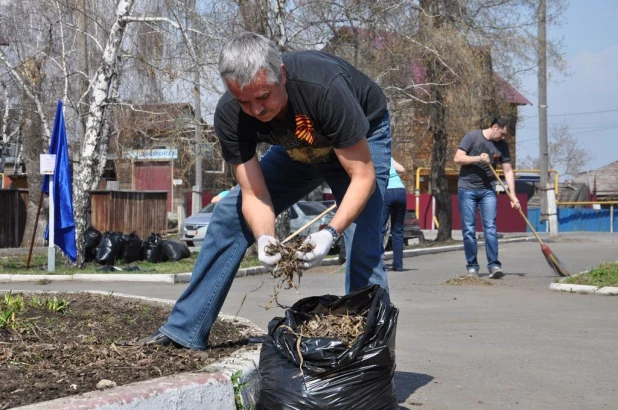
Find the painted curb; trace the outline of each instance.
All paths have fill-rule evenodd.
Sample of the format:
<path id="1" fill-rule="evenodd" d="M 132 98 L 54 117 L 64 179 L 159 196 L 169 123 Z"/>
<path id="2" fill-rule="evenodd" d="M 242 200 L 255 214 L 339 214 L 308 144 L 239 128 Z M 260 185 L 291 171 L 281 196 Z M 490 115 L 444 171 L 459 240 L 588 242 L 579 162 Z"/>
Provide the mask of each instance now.
<path id="1" fill-rule="evenodd" d="M 549 285 L 551 290 L 567 292 L 572 293 L 582 293 L 599 295 L 608 296 L 614 296 L 618 295 L 618 287 L 602 287 L 586 285 L 571 284 L 559 283 L 553 283 Z"/>
<path id="2" fill-rule="evenodd" d="M 598 290 L 597 290 L 596 294 L 608 296 L 614 296 L 618 295 L 618 287 L 603 287 Z"/>
<path id="3" fill-rule="evenodd" d="M 553 283 L 549 286 L 551 290 L 562 291 L 572 293 L 578 293 L 595 294 L 600 287 L 594 286 L 573 284 Z"/>
<path id="4" fill-rule="evenodd" d="M 572 293 L 582 293 L 599 295 L 606 296 L 613 296 L 618 295 L 618 287 L 608 287 L 610 286 L 603 287 L 587 285 L 572 284 L 564 283 L 567 278 L 562 278 L 557 282 L 550 284 L 550 290 L 558 291 L 562 291 Z M 582 272 L 575 274 L 570 277 L 578 276 L 590 272 L 587 270 Z"/>
<path id="5" fill-rule="evenodd" d="M 200 408 L 212 410 L 230 410 L 236 408 L 234 395 L 236 390 L 240 395 L 244 407 L 249 408 L 256 403 L 259 386 L 258 381 L 259 345 L 241 348 L 230 355 L 205 367 L 198 373 L 185 373 L 133 383 L 103 391 L 94 391 L 82 394 L 15 408 L 23 410 L 79 410 L 86 409 L 109 410 L 134 410 L 138 409 L 159 410 L 190 410 Z M 243 331 L 249 334 L 264 334 L 265 332 L 247 319 L 228 315 L 218 315 L 223 320 L 239 322 L 244 325 Z M 148 304 L 173 305 L 176 301 L 125 294 L 112 293 L 114 297 L 140 300 Z M 12 292 L 29 293 L 83 293 L 84 291 L 65 292 L 47 291 L 20 291 L 16 290 Z M 96 291 L 88 291 L 88 293 L 111 295 L 109 292 Z M 240 372 L 238 381 L 234 382 L 232 376 Z"/>

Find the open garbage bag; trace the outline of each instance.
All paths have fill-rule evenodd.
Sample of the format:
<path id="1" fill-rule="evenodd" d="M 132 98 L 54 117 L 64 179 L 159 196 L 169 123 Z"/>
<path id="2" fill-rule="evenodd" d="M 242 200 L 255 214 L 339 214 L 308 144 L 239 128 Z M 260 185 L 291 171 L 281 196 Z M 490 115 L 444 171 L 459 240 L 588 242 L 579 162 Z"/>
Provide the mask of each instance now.
<path id="1" fill-rule="evenodd" d="M 395 369 L 395 344 L 398 309 L 391 304 L 388 293 L 377 284 L 360 289 L 343 297 L 328 295 L 302 299 L 285 311 L 285 317 L 274 318 L 269 324 L 268 333 L 261 350 L 259 367 L 260 389 L 256 410 L 308 410 L 312 409 L 347 410 L 389 410 L 398 409 L 393 377 Z M 336 338 L 302 337 L 298 346 L 298 327 L 314 313 L 323 314 L 359 315 L 366 312 L 367 318 L 363 332 L 350 347 Z"/>

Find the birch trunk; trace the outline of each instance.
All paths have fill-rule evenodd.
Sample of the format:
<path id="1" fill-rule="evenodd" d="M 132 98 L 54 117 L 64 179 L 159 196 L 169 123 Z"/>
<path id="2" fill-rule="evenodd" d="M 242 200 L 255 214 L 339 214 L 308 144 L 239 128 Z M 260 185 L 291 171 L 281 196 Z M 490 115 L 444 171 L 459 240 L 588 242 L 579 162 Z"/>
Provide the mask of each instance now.
<path id="1" fill-rule="evenodd" d="M 110 100 L 114 79 L 118 70 L 117 61 L 119 52 L 128 22 L 122 19 L 130 14 L 135 4 L 135 0 L 120 0 L 117 5 L 115 22 L 110 31 L 103 55 L 102 61 L 95 75 L 92 88 L 92 96 L 86 124 L 86 130 L 81 151 L 79 168 L 75 179 L 73 192 L 74 206 L 74 215 L 76 227 L 76 239 L 78 251 L 78 266 L 82 265 L 84 261 L 84 234 L 89 224 L 90 191 L 97 188 L 100 179 L 99 162 L 107 157 L 108 144 L 102 144 L 101 141 L 107 141 L 107 136 L 102 135 L 108 131 L 106 124 L 106 114 Z"/>
<path id="2" fill-rule="evenodd" d="M 30 98 L 29 95 L 37 96 L 40 92 L 42 80 L 42 72 L 33 70 L 41 67 L 35 63 L 31 72 L 35 74 L 31 77 L 33 81 L 29 86 L 30 93 L 23 92 L 22 102 L 23 116 L 22 121 L 23 159 L 27 170 L 36 170 L 28 173 L 28 183 L 29 199 L 27 207 L 27 215 L 25 228 L 20 247 L 28 247 L 32 240 L 36 221 L 36 215 L 41 191 L 42 177 L 39 172 L 40 154 L 48 152 L 49 146 L 49 141 L 41 137 L 41 131 L 43 127 L 41 116 L 37 113 L 37 102 Z M 48 219 L 48 201 L 45 195 L 43 199 L 44 203 L 41 207 L 41 213 L 36 226 L 36 236 L 34 240 L 34 246 L 44 246 L 44 234 Z"/>

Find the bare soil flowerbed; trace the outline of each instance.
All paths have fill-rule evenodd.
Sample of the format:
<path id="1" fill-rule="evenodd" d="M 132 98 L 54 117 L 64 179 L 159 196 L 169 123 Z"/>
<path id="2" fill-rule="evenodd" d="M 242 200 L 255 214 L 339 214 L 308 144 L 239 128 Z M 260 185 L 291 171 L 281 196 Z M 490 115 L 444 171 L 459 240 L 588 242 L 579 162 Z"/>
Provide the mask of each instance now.
<path id="1" fill-rule="evenodd" d="M 135 344 L 137 340 L 155 331 L 167 318 L 170 307 L 147 305 L 137 301 L 117 298 L 112 295 L 101 295 L 85 293 L 73 293 L 49 295 L 22 295 L 10 294 L 0 295 L 0 410 L 16 407 L 97 390 L 97 383 L 105 379 L 119 386 L 139 381 L 185 372 L 198 371 L 206 365 L 230 354 L 246 343 L 247 337 L 242 331 L 242 324 L 218 320 L 211 331 L 208 351 L 194 351 L 169 347 L 144 346 Z"/>

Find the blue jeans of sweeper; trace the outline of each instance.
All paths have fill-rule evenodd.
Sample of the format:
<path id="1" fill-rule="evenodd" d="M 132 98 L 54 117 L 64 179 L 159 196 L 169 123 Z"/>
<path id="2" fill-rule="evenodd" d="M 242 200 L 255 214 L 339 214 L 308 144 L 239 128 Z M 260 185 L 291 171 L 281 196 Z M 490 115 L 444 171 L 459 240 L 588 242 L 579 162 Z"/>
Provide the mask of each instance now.
<path id="1" fill-rule="evenodd" d="M 491 189 L 473 190 L 460 188 L 458 191 L 458 202 L 461 218 L 463 241 L 467 265 L 467 269 L 473 268 L 478 271 L 480 267 L 477 260 L 476 221 L 476 215 L 477 209 L 480 210 L 481 218 L 485 240 L 485 247 L 488 265 L 488 269 L 495 267 L 501 267 L 501 263 L 498 259 L 498 242 L 496 225 L 497 209 L 497 194 L 495 190 Z"/>
<path id="2" fill-rule="evenodd" d="M 242 195 L 237 185 L 229 194 L 219 201 L 215 208 L 189 284 L 174 306 L 165 324 L 160 328 L 160 332 L 182 345 L 192 349 L 205 349 L 211 327 L 214 323 L 228 293 L 246 250 L 255 240 L 241 213 Z M 370 285 L 377 284 L 388 289 L 385 265 L 382 259 L 383 247 L 380 235 L 380 219 L 390 164 L 391 144 L 389 115 L 385 114 L 382 120 L 373 122 L 367 135 L 370 150 L 376 173 L 376 188 L 356 221 L 344 232 L 347 260 L 345 282 L 345 293 Z M 272 146 L 259 161 L 277 215 L 302 199 L 325 181 L 330 187 L 337 202 L 341 201 L 350 183 L 349 176 L 337 160 L 321 164 L 307 164 L 292 160 L 282 146 Z"/>

